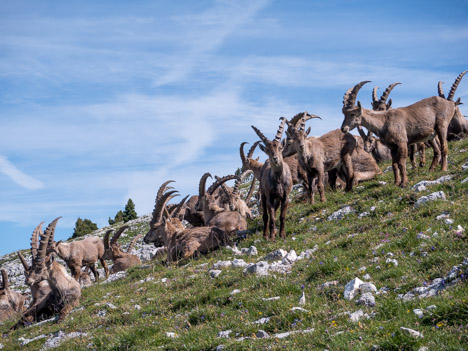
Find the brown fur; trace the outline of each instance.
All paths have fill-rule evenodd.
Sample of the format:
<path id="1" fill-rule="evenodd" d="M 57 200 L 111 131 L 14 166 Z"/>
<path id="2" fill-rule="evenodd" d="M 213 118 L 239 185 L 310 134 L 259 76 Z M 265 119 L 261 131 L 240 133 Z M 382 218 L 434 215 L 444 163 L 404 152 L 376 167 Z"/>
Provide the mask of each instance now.
<path id="1" fill-rule="evenodd" d="M 269 159 L 263 164 L 260 180 L 260 188 L 263 213 L 263 223 L 264 227 L 263 234 L 266 239 L 275 240 L 276 232 L 275 224 L 276 216 L 276 211 L 280 206 L 280 230 L 279 234 L 281 238 L 285 238 L 285 219 L 289 201 L 289 195 L 293 186 L 291 172 L 288 165 L 284 162 L 282 153 L 283 147 L 281 141 L 281 137 L 284 127 L 285 119 L 283 118 L 273 142 L 266 138 L 256 127 L 251 126 L 263 142 L 260 146 L 261 150 L 266 153 Z"/>
<path id="2" fill-rule="evenodd" d="M 2 285 L 0 289 L 0 322 L 8 319 L 23 312 L 24 307 L 25 297 L 21 293 L 11 290 L 9 286 L 7 270 L 1 268 L 2 281 Z"/>
<path id="3" fill-rule="evenodd" d="M 57 262 L 55 262 L 53 255 L 46 257 L 46 250 L 51 236 L 55 229 L 56 219 L 53 227 L 49 226 L 44 234 L 40 233 L 40 244 L 36 255 L 33 259 L 31 269 L 26 281 L 29 286 L 37 285 L 42 281 L 47 281 L 51 290 L 49 294 L 39 301 L 35 301 L 24 313 L 20 321 L 14 326 L 17 327 L 37 320 L 41 313 L 41 311 L 48 310 L 52 313 L 59 313 L 58 321 L 63 321 L 68 314 L 74 307 L 78 305 L 81 294 L 80 284 L 68 274 L 65 268 Z"/>
<path id="4" fill-rule="evenodd" d="M 340 129 L 346 134 L 358 125 L 362 125 L 377 135 L 383 143 L 391 149 L 392 157 L 392 164 L 394 172 L 395 184 L 405 188 L 408 184 L 406 169 L 406 159 L 408 155 L 408 145 L 431 139 L 437 135 L 441 144 L 442 163 L 441 167 L 442 171 L 447 171 L 447 156 L 448 150 L 446 137 L 448 126 L 455 112 L 455 103 L 439 97 L 429 97 L 409 106 L 380 112 L 364 109 L 358 101 L 358 107 L 353 107 L 357 91 L 353 91 L 351 97 L 352 104 L 349 103 L 350 93 L 345 94 L 343 113 L 345 118 Z M 429 170 L 434 170 L 439 162 L 440 155 L 436 154 L 436 148 L 434 148 L 434 158 Z"/>
<path id="5" fill-rule="evenodd" d="M 96 283 L 98 280 L 99 275 L 96 269 L 95 264 L 99 259 L 105 271 L 105 277 L 108 277 L 109 273 L 107 264 L 103 258 L 104 252 L 104 245 L 100 237 L 89 237 L 84 239 L 75 241 L 68 243 L 56 242 L 54 241 L 51 248 L 47 251 L 56 253 L 60 258 L 64 260 L 71 271 L 73 277 L 78 281 L 80 276 L 82 267 L 88 267 L 92 270 Z"/>
<path id="6" fill-rule="evenodd" d="M 111 259 L 114 263 L 110 271 L 112 274 L 120 271 L 124 271 L 131 267 L 141 264 L 139 257 L 130 253 L 131 249 L 134 244 L 142 235 L 137 235 L 132 241 L 127 249 L 127 252 L 123 251 L 118 244 L 116 238 L 112 244 L 109 240 L 109 234 L 114 231 L 112 230 L 106 232 L 103 242 L 105 249 L 105 253 L 104 257 L 107 259 Z"/>

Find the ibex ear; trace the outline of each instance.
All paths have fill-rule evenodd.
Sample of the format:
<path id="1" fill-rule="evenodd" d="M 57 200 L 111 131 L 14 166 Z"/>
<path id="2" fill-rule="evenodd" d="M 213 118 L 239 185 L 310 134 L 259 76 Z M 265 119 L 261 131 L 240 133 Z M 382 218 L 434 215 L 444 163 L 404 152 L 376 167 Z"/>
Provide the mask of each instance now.
<path id="1" fill-rule="evenodd" d="M 309 135 L 311 131 L 311 128 L 310 125 L 306 131 L 306 135 Z"/>
<path id="2" fill-rule="evenodd" d="M 461 102 L 461 98 L 458 98 L 455 103 L 456 107 L 458 105 L 464 104 Z"/>
<path id="3" fill-rule="evenodd" d="M 392 104 L 392 99 L 389 99 L 388 103 L 387 104 L 387 110 L 390 109 L 390 108 Z"/>
<path id="4" fill-rule="evenodd" d="M 281 142 L 282 147 L 284 148 L 286 145 L 286 139 L 283 139 Z"/>
<path id="5" fill-rule="evenodd" d="M 357 102 L 357 108 L 358 106 L 359 110 L 362 110 L 362 107 L 360 101 Z"/>

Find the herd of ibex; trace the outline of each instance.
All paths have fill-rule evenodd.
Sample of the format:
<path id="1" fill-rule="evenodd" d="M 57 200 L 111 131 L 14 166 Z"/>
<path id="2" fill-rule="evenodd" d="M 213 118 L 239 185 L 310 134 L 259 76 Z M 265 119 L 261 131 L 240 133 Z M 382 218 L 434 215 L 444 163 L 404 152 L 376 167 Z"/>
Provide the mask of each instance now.
<path id="1" fill-rule="evenodd" d="M 372 94 L 372 109 L 363 108 L 357 98 L 358 91 L 369 81 L 361 81 L 345 93 L 342 110 L 344 119 L 341 127 L 318 137 L 309 136 L 311 128 L 306 129 L 306 121 L 320 117 L 306 112 L 300 113 L 288 120 L 282 116 L 274 139 L 270 140 L 257 127 L 251 126 L 260 140 L 254 143 L 246 155 L 244 151 L 245 141 L 239 146 L 243 174 L 218 177 L 206 190 L 206 184 L 211 175 L 206 172 L 200 179 L 198 196 L 186 197 L 178 204 L 167 203 L 179 193 L 170 185 L 175 181 L 169 180 L 162 184 L 158 190 L 149 230 L 142 240 L 148 244 L 153 243 L 157 248 L 164 245 L 168 263 L 209 252 L 231 242 L 236 235 L 247 231 L 247 219 L 251 217 L 250 202 L 258 180 L 263 218 L 263 234 L 266 240 L 276 240 L 276 211 L 280 207 L 279 237 L 286 238 L 285 221 L 292 186 L 301 182 L 305 198 L 312 204 L 317 191 L 322 202 L 326 201 L 325 188 L 326 183 L 333 189 L 343 187 L 345 191 L 351 191 L 358 182 L 370 179 L 382 173 L 378 163 L 391 159 L 396 186 L 407 187 L 406 157 L 410 156 L 412 166 L 416 167 L 415 154 L 418 149 L 421 158 L 420 167 L 425 163 L 424 150 L 427 142 L 435 150 L 430 170 L 434 170 L 440 162 L 442 170 L 447 170 L 447 141 L 463 138 L 468 135 L 468 124 L 458 107 L 460 99 L 454 101 L 454 94 L 464 74 L 468 71 L 464 71 L 456 78 L 447 97 L 443 93 L 441 81 L 438 85 L 438 96 L 429 97 L 406 107 L 391 108 L 391 99 L 387 102 L 390 92 L 398 83 L 390 84 L 379 99 L 375 87 Z M 0 291 L 0 321 L 20 315 L 16 327 L 58 314 L 60 322 L 79 302 L 82 286 L 90 283 L 89 269 L 94 275 L 94 280 L 98 282 L 97 261 L 101 262 L 107 279 L 109 272 L 106 260 L 114 261 L 110 273 L 115 273 L 140 264 L 140 258 L 130 251 L 141 235 L 135 236 L 125 252 L 116 241 L 129 226 L 106 232 L 104 238 L 90 237 L 68 243 L 54 242 L 54 231 L 60 217 L 51 222 L 44 233 L 40 224 L 34 229 L 31 239 L 31 266 L 19 251 L 18 254 L 25 270 L 26 284 L 31 288 L 31 302 L 26 310 L 24 295 L 10 289 L 6 270 L 2 269 L 2 285 Z M 240 186 L 248 176 L 252 178 L 250 190 L 245 198 L 241 197 Z M 263 164 L 252 156 L 257 145 L 268 157 Z M 53 258 L 57 254 L 70 269 L 71 274 Z M 357 127 L 360 136 L 352 135 L 348 132 Z M 225 184 L 231 180 L 236 180 L 232 188 Z M 282 139 L 284 128 L 286 137 Z"/>

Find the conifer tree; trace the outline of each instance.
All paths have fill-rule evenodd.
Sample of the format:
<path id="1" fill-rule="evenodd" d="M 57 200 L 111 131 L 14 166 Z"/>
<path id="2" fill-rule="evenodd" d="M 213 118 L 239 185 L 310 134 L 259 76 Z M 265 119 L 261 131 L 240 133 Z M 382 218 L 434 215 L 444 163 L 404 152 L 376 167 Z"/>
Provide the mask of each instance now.
<path id="1" fill-rule="evenodd" d="M 125 209 L 123 213 L 123 218 L 124 222 L 128 222 L 129 221 L 137 218 L 138 217 L 136 212 L 135 210 L 135 206 L 132 200 L 130 199 L 129 199 L 125 207 Z"/>

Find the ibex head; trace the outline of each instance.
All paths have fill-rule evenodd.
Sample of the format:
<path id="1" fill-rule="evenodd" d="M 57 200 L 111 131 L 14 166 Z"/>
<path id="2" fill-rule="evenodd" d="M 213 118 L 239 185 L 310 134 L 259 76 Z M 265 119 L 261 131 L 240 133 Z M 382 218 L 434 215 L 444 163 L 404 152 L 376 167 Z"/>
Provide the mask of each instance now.
<path id="1" fill-rule="evenodd" d="M 390 99 L 387 104 L 387 102 L 388 96 L 395 86 L 400 84 L 402 83 L 396 82 L 389 85 L 380 98 L 381 99 L 377 99 L 377 91 L 378 87 L 373 88 L 372 101 L 372 107 L 374 111 L 384 111 L 389 110 L 392 104 L 392 100 Z"/>
<path id="2" fill-rule="evenodd" d="M 252 146 L 248 152 L 247 157 L 245 154 L 244 149 L 244 145 L 249 143 L 245 142 L 242 142 L 240 146 L 240 155 L 242 163 L 242 168 L 240 169 L 244 172 L 250 169 L 252 165 L 258 164 L 258 162 L 259 158 L 258 158 L 254 160 L 253 157 L 254 150 L 261 141 L 256 141 Z"/>
<path id="3" fill-rule="evenodd" d="M 168 212 L 166 208 L 166 203 L 179 194 L 176 190 L 167 191 L 173 188 L 166 185 L 174 181 L 168 181 L 163 183 L 159 189 L 156 197 L 155 206 L 153 213 L 152 219 L 150 223 L 150 228 L 146 235 L 144 236 L 143 240 L 146 244 L 153 243 L 157 247 L 164 246 L 164 241 L 163 239 L 165 234 L 166 226 L 166 221 L 172 221 L 176 222 L 178 228 L 184 228 L 180 222 L 177 218 L 172 218 Z"/>
<path id="4" fill-rule="evenodd" d="M 301 118 L 297 120 L 297 114 L 292 121 L 286 121 L 288 128 L 287 132 L 288 138 L 291 142 L 291 146 L 295 148 L 298 153 L 304 153 L 306 150 L 306 141 L 311 129 L 310 130 L 310 126 L 306 131 L 305 126 L 306 121 L 312 118 L 317 118 L 321 119 L 321 117 L 314 115 L 310 115 L 306 112 L 304 112 Z"/>
<path id="5" fill-rule="evenodd" d="M 103 257 L 103 259 L 110 260 L 114 255 L 114 251 L 117 253 L 121 253 L 120 245 L 116 242 L 120 236 L 129 226 L 126 225 L 122 227 L 113 235 L 112 239 L 109 239 L 111 234 L 115 232 L 115 230 L 113 229 L 108 230 L 105 234 L 103 241 L 104 241 L 104 245 L 105 251 Z"/>
<path id="6" fill-rule="evenodd" d="M 356 126 L 361 124 L 361 118 L 363 110 L 359 101 L 357 102 L 357 106 L 354 106 L 356 100 L 357 94 L 363 85 L 371 81 L 362 81 L 351 88 L 345 93 L 343 101 L 343 106 L 342 111 L 345 117 L 340 130 L 344 133 L 348 133 L 348 132 L 356 127 Z"/>
<path id="7" fill-rule="evenodd" d="M 307 112 L 302 112 L 297 114 L 287 123 L 288 127 L 285 133 L 287 138 L 283 140 L 283 157 L 291 156 L 291 155 L 295 154 L 297 150 L 296 151 L 295 145 L 292 134 L 295 129 L 299 128 L 299 124 L 303 119 L 306 121 L 310 119 L 317 118 L 322 119 L 319 116 L 310 114 L 306 111 Z M 310 134 L 311 128 L 310 126 L 305 132 L 307 136 Z"/>
<path id="8" fill-rule="evenodd" d="M 47 255 L 47 250 L 50 245 L 50 240 L 54 233 L 58 220 L 62 217 L 59 217 L 52 221 L 46 229 L 45 233 L 42 232 L 42 223 L 37 226 L 33 232 L 31 242 L 32 263 L 26 275 L 26 284 L 31 286 L 43 280 L 47 280 L 48 278 L 50 265 L 53 260 L 53 257 Z M 38 244 L 38 237 L 40 241 Z M 25 264 L 22 259 L 23 265 Z"/>
<path id="9" fill-rule="evenodd" d="M 363 140 L 364 144 L 364 150 L 369 153 L 373 151 L 376 146 L 377 142 L 379 139 L 375 136 L 369 130 L 367 134 L 365 134 L 361 126 L 357 126 L 359 133 Z"/>
<path id="10" fill-rule="evenodd" d="M 280 117 L 281 122 L 276 134 L 275 138 L 271 141 L 267 138 L 265 136 L 261 131 L 254 126 L 251 126 L 259 137 L 263 143 L 259 145 L 260 149 L 268 155 L 270 162 L 273 166 L 279 167 L 283 161 L 282 150 L 283 152 L 283 146 L 281 140 L 282 134 L 284 129 L 284 125 L 286 120 L 284 117 Z"/>

